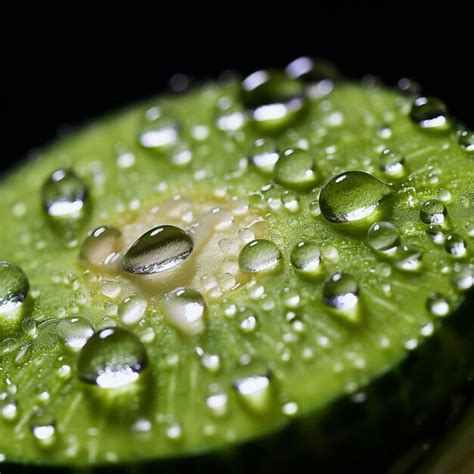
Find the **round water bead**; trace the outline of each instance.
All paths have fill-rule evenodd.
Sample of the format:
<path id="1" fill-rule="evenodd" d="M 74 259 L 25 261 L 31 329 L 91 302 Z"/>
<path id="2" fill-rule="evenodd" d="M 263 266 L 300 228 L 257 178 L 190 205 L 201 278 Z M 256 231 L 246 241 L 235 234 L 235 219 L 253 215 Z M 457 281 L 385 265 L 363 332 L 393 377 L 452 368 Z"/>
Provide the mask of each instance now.
<path id="1" fill-rule="evenodd" d="M 257 414 L 262 414 L 268 411 L 271 406 L 272 399 L 271 392 L 271 378 L 267 375 L 256 375 L 237 379 L 233 386 L 243 404 L 251 411 Z"/>
<path id="2" fill-rule="evenodd" d="M 279 158 L 279 154 L 275 147 L 273 143 L 270 143 L 262 140 L 258 140 L 253 150 L 249 160 L 260 172 L 267 175 L 271 175 Z"/>
<path id="3" fill-rule="evenodd" d="M 458 234 L 454 233 L 447 236 L 445 242 L 445 250 L 452 256 L 456 258 L 464 258 L 467 254 L 467 243 L 463 237 Z"/>
<path id="4" fill-rule="evenodd" d="M 403 245 L 397 249 L 395 255 L 395 259 L 394 263 L 395 267 L 402 271 L 411 272 L 416 272 L 421 268 L 422 264 L 422 258 L 423 254 L 418 248 L 408 245 Z"/>
<path id="5" fill-rule="evenodd" d="M 112 226 L 100 226 L 90 233 L 83 242 L 80 252 L 80 258 L 94 265 L 102 265 L 106 263 L 107 258 L 119 250 L 119 245 L 121 234 L 120 230 Z"/>
<path id="6" fill-rule="evenodd" d="M 458 138 L 460 146 L 467 151 L 473 154 L 474 150 L 474 131 L 464 130 L 459 133 Z"/>
<path id="7" fill-rule="evenodd" d="M 174 268 L 179 265 L 191 255 L 193 248 L 193 241 L 189 235 L 183 230 L 177 227 L 170 225 L 161 225 L 150 230 L 144 234 L 132 245 L 123 258 L 122 267 L 128 272 L 136 274 L 154 274 Z"/>
<path id="8" fill-rule="evenodd" d="M 27 276 L 20 267 L 13 263 L 5 260 L 0 260 L 0 315 L 10 313 L 19 309 L 26 298 L 29 290 L 29 284 Z"/>
<path id="9" fill-rule="evenodd" d="M 351 322 L 357 322 L 359 318 L 357 309 L 359 305 L 359 285 L 353 276 L 347 273 L 342 273 L 338 272 L 330 276 L 325 282 L 323 288 L 323 299 L 324 303 L 341 313 L 343 313 L 346 319 Z"/>
<path id="10" fill-rule="evenodd" d="M 388 148 L 386 148 L 381 152 L 380 163 L 380 168 L 383 173 L 388 177 L 395 178 L 400 178 L 406 175 L 407 171 L 406 164 L 404 156 L 400 154 L 395 152 Z"/>
<path id="11" fill-rule="evenodd" d="M 321 251 L 319 246 L 314 242 L 309 241 L 309 242 L 302 241 L 295 245 L 291 251 L 290 260 L 293 267 L 299 274 L 306 276 L 315 276 L 320 274 L 321 270 Z"/>
<path id="12" fill-rule="evenodd" d="M 365 218 L 373 214 L 378 207 L 381 200 L 386 196 L 392 192 L 391 187 L 382 181 L 365 172 L 359 171 L 349 171 L 340 174 L 334 177 L 327 182 L 322 189 L 319 196 L 319 202 L 322 215 L 330 222 L 339 223 L 344 223 L 357 221 Z"/>
<path id="13" fill-rule="evenodd" d="M 372 224 L 368 230 L 367 237 L 368 245 L 375 251 L 388 255 L 392 255 L 401 243 L 401 240 L 398 232 L 395 226 L 389 222 L 379 222 Z"/>
<path id="14" fill-rule="evenodd" d="M 68 317 L 60 320 L 57 326 L 57 334 L 61 342 L 69 349 L 75 352 L 79 351 L 85 345 L 87 341 L 94 333 L 94 331 L 89 321 L 82 317 Z"/>
<path id="15" fill-rule="evenodd" d="M 422 203 L 420 210 L 420 218 L 424 223 L 432 225 L 440 225 L 444 224 L 447 216 L 447 210 L 444 204 L 440 200 L 434 199 L 430 199 Z"/>
<path id="16" fill-rule="evenodd" d="M 451 120 L 448 113 L 446 105 L 439 99 L 431 97 L 419 97 L 414 102 L 410 114 L 411 120 L 424 129 L 436 131 L 445 131 L 451 129 Z"/>
<path id="17" fill-rule="evenodd" d="M 432 314 L 436 316 L 441 316 L 439 317 L 445 316 L 449 314 L 451 310 L 450 305 L 448 299 L 444 296 L 437 292 L 432 292 L 428 297 L 426 301 L 426 306 L 428 311 Z"/>
<path id="18" fill-rule="evenodd" d="M 315 162 L 313 158 L 307 151 L 299 149 L 290 149 L 285 152 L 278 160 L 275 166 L 274 173 L 275 181 L 284 186 L 292 189 L 304 191 L 309 189 L 315 185 L 319 178 L 319 172 L 317 171 Z"/>
<path id="19" fill-rule="evenodd" d="M 118 315 L 123 324 L 128 325 L 134 325 L 141 321 L 145 315 L 148 304 L 147 299 L 141 296 L 135 295 L 127 298 L 121 303 L 118 309 Z"/>
<path id="20" fill-rule="evenodd" d="M 456 263 L 453 268 L 450 280 L 453 287 L 458 291 L 464 292 L 468 290 L 474 286 L 474 270 L 471 264 L 465 263 Z"/>
<path id="21" fill-rule="evenodd" d="M 116 388 L 125 386 L 137 381 L 148 364 L 148 357 L 145 347 L 137 336 L 127 330 L 115 327 L 102 329 L 87 340 L 79 355 L 77 369 L 79 378 L 84 382 L 104 388 Z"/>
<path id="22" fill-rule="evenodd" d="M 297 79 L 301 79 L 306 82 L 318 82 L 325 79 L 333 80 L 338 78 L 341 74 L 334 64 L 324 59 L 318 58 L 314 59 L 309 57 L 299 57 L 288 64 L 285 71 L 288 76 Z"/>
<path id="23" fill-rule="evenodd" d="M 264 239 L 258 239 L 250 242 L 243 247 L 239 255 L 239 266 L 242 271 L 249 273 L 265 273 L 274 271 L 279 268 L 281 261 L 281 253 L 276 244 L 271 241 Z"/>
<path id="24" fill-rule="evenodd" d="M 177 123 L 173 119 L 161 115 L 161 111 L 155 107 L 146 110 L 145 118 L 138 136 L 138 140 L 141 146 L 147 149 L 161 152 L 169 149 L 177 143 L 179 138 L 179 128 Z"/>

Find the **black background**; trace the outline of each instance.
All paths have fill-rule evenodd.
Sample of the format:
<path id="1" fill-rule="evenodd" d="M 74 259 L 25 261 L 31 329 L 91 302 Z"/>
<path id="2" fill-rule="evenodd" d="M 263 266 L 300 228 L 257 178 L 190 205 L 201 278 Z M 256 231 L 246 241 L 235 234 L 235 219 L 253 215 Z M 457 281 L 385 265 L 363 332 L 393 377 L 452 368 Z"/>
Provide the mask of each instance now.
<path id="1" fill-rule="evenodd" d="M 223 69 L 233 69 L 246 73 L 261 67 L 283 66 L 296 57 L 303 55 L 328 58 L 337 64 L 344 74 L 356 78 L 371 72 L 390 85 L 403 76 L 414 78 L 422 85 L 423 92 L 443 98 L 457 117 L 473 126 L 474 44 L 470 12 L 452 2 L 436 8 L 432 6 L 414 8 L 413 4 L 378 2 L 306 2 L 302 4 L 287 2 L 266 4 L 227 2 L 216 3 L 211 8 L 189 3 L 165 3 L 126 5 L 113 4 L 99 11 L 97 5 L 67 4 L 62 12 L 58 5 L 50 12 L 36 11 L 24 4 L 17 12 L 3 12 L 1 92 L 2 114 L 6 124 L 1 156 L 2 168 L 7 169 L 31 150 L 50 141 L 68 126 L 75 126 L 121 106 L 166 89 L 171 75 L 179 71 L 200 79 L 216 77 Z"/>

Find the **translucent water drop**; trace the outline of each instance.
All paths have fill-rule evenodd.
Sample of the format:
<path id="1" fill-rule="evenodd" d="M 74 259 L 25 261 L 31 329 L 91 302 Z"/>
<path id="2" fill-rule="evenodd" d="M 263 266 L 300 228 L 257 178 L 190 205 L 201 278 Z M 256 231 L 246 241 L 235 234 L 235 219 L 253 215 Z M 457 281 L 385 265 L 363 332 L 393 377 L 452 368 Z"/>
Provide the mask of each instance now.
<path id="1" fill-rule="evenodd" d="M 127 330 L 115 327 L 102 329 L 87 340 L 79 355 L 77 369 L 79 378 L 84 382 L 104 388 L 116 388 L 125 386 L 137 381 L 148 364 L 148 358 L 146 350 L 139 338 Z"/>
<path id="2" fill-rule="evenodd" d="M 456 263 L 453 268 L 450 279 L 452 286 L 458 291 L 464 292 L 468 290 L 474 286 L 474 270 L 471 264 L 462 264 Z"/>
<path id="3" fill-rule="evenodd" d="M 173 120 L 163 116 L 159 113 L 155 115 L 148 113 L 151 109 L 146 113 L 144 122 L 138 138 L 140 145 L 144 148 L 161 152 L 169 149 L 178 142 L 179 136 L 179 129 L 177 123 Z"/>
<path id="4" fill-rule="evenodd" d="M 274 173 L 275 181 L 280 184 L 291 189 L 302 190 L 307 190 L 315 185 L 319 178 L 319 172 L 317 171 L 315 162 L 313 158 L 307 151 L 299 149 L 292 149 L 286 151 L 278 160 L 275 166 Z"/>
<path id="5" fill-rule="evenodd" d="M 446 297 L 436 292 L 432 292 L 428 297 L 426 301 L 426 306 L 428 311 L 432 314 L 440 317 L 448 315 L 451 311 L 449 302 Z"/>
<path id="6" fill-rule="evenodd" d="M 436 226 L 430 225 L 426 231 L 427 234 L 432 241 L 437 245 L 443 245 L 445 242 L 445 235 L 442 228 L 438 226 Z"/>
<path id="7" fill-rule="evenodd" d="M 320 274 L 321 270 L 321 251 L 319 246 L 314 242 L 307 242 L 303 241 L 296 244 L 291 251 L 290 260 L 293 267 L 298 273 L 307 276 L 315 276 Z"/>
<path id="8" fill-rule="evenodd" d="M 446 105 L 439 99 L 431 97 L 419 97 L 414 102 L 410 114 L 410 118 L 419 126 L 424 129 L 436 131 L 442 131 L 449 130 L 451 126 L 451 121 L 449 117 Z"/>
<path id="9" fill-rule="evenodd" d="M 228 398 L 227 394 L 223 393 L 217 393 L 207 397 L 206 404 L 213 414 L 214 416 L 219 417 L 225 416 L 227 412 L 228 408 Z"/>
<path id="10" fill-rule="evenodd" d="M 339 223 L 344 223 L 357 221 L 365 218 L 373 214 L 378 207 L 381 200 L 391 192 L 390 186 L 371 175 L 361 171 L 349 171 L 338 175 L 327 182 L 322 189 L 319 196 L 319 203 L 322 215 L 330 222 Z"/>
<path id="11" fill-rule="evenodd" d="M 152 274 L 171 269 L 179 265 L 191 255 L 193 248 L 193 241 L 189 235 L 183 230 L 177 227 L 170 225 L 162 225 L 154 228 L 142 235 L 131 247 L 124 256 L 122 264 L 123 268 L 128 272 L 138 274 Z"/>
<path id="12" fill-rule="evenodd" d="M 264 174 L 269 175 L 273 173 L 276 164 L 279 158 L 279 154 L 272 144 L 263 143 L 263 145 L 256 147 L 251 157 L 250 156 L 250 161 L 258 170 Z"/>
<path id="13" fill-rule="evenodd" d="M 179 288 L 164 294 L 160 301 L 160 305 L 164 318 L 169 324 L 182 333 L 190 336 L 202 334 L 206 328 L 206 323 L 205 319 L 207 310 L 207 307 L 203 297 L 198 291 L 191 288 Z"/>
<path id="14" fill-rule="evenodd" d="M 262 414 L 268 411 L 271 405 L 271 378 L 267 375 L 258 375 L 254 376 L 251 376 L 239 379 L 234 383 L 234 388 L 239 396 L 239 397 L 246 407 L 256 414 Z"/>
<path id="15" fill-rule="evenodd" d="M 323 302 L 332 308 L 342 315 L 347 321 L 355 323 L 359 321 L 359 285 L 353 276 L 347 273 L 339 273 L 339 272 L 330 276 L 325 282 L 323 288 Z"/>
<path id="16" fill-rule="evenodd" d="M 464 258 L 467 254 L 467 243 L 461 235 L 454 233 L 455 234 L 448 235 L 445 241 L 445 250 L 452 256 L 456 258 Z"/>
<path id="17" fill-rule="evenodd" d="M 85 216 L 89 193 L 87 188 L 82 179 L 71 170 L 59 169 L 52 173 L 50 177 L 44 183 L 42 189 L 42 202 L 43 208 L 51 220 L 55 222 L 68 221 L 79 221 Z"/>
<path id="18" fill-rule="evenodd" d="M 135 296 L 127 297 L 120 305 L 118 309 L 118 315 L 123 324 L 132 326 L 140 322 L 143 318 L 146 312 L 148 304 L 147 299 L 141 296 Z"/>
<path id="19" fill-rule="evenodd" d="M 415 96 L 419 96 L 421 92 L 421 88 L 419 84 L 415 81 L 413 79 L 407 78 L 403 78 L 398 81 L 397 85 L 398 89 L 410 95 Z"/>
<path id="20" fill-rule="evenodd" d="M 395 152 L 388 148 L 386 148 L 381 152 L 380 167 L 381 171 L 388 177 L 396 178 L 400 178 L 406 175 L 407 173 L 406 165 L 404 156 L 400 154 Z"/>
<path id="21" fill-rule="evenodd" d="M 243 247 L 239 255 L 239 266 L 242 271 L 249 273 L 265 273 L 274 271 L 279 268 L 281 261 L 281 253 L 277 246 L 271 241 L 264 239 L 258 239 L 250 242 Z"/>
<path id="22" fill-rule="evenodd" d="M 39 447 L 46 449 L 50 448 L 56 444 L 57 438 L 57 433 L 56 422 L 48 417 L 35 417 L 31 424 L 31 432 L 35 440 Z"/>
<path id="23" fill-rule="evenodd" d="M 471 153 L 474 152 L 474 132 L 472 131 L 464 130 L 459 133 L 458 138 L 460 146 L 467 151 Z"/>
<path id="24" fill-rule="evenodd" d="M 102 226 L 97 228 L 88 235 L 81 246 L 80 257 L 87 262 L 94 265 L 105 265 L 114 253 L 118 252 L 121 235 L 120 230 L 112 226 Z"/>
<path id="25" fill-rule="evenodd" d="M 28 294 L 29 288 L 29 284 L 27 276 L 20 267 L 13 263 L 5 260 L 0 260 L 0 317 L 10 315 L 14 316 L 22 306 Z"/>
<path id="26" fill-rule="evenodd" d="M 287 77 L 284 73 L 277 71 L 268 71 L 260 70 L 250 75 L 243 80 L 241 86 L 241 97 L 251 119 L 260 130 L 270 132 L 275 132 L 287 127 L 293 123 L 304 109 L 305 103 L 302 84 L 297 80 Z"/>
<path id="27" fill-rule="evenodd" d="M 420 212 L 420 218 L 424 223 L 432 225 L 440 225 L 444 224 L 447 216 L 447 210 L 444 204 L 440 201 L 436 199 L 431 199 L 426 201 L 421 205 Z"/>
<path id="28" fill-rule="evenodd" d="M 395 258 L 394 263 L 395 267 L 402 271 L 411 272 L 416 272 L 421 268 L 422 264 L 422 252 L 418 248 L 408 245 L 403 245 L 398 248 L 395 254 Z"/>
<path id="29" fill-rule="evenodd" d="M 12 422 L 13 421 L 17 418 L 18 414 L 18 409 L 17 405 L 15 401 L 9 400 L 2 406 L 1 413 L 3 419 L 8 422 Z"/>
<path id="30" fill-rule="evenodd" d="M 367 234 L 367 242 L 372 249 L 378 252 L 388 255 L 393 255 L 401 242 L 399 234 L 395 226 L 389 222 L 378 222 L 371 225 Z"/>
<path id="31" fill-rule="evenodd" d="M 60 320 L 57 326 L 57 334 L 61 342 L 69 349 L 75 352 L 77 352 L 83 348 L 87 341 L 95 333 L 89 321 L 82 317 L 71 317 L 69 318 L 65 318 Z"/>

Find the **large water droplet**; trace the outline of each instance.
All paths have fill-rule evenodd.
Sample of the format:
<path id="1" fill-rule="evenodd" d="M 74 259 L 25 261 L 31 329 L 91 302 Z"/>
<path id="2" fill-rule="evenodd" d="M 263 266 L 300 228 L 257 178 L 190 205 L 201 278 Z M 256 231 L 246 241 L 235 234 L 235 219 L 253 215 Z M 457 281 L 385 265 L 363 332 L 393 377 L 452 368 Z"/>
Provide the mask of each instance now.
<path id="1" fill-rule="evenodd" d="M 118 251 L 121 234 L 120 230 L 111 226 L 100 226 L 88 235 L 81 246 L 80 257 L 91 264 L 100 266 L 108 263 Z"/>
<path id="2" fill-rule="evenodd" d="M 470 153 L 474 153 L 474 131 L 464 130 L 459 133 L 458 138 L 460 146 Z"/>
<path id="3" fill-rule="evenodd" d="M 149 363 L 146 350 L 139 338 L 129 331 L 119 328 L 105 328 L 96 333 L 86 342 L 79 355 L 77 368 L 79 378 L 86 383 L 93 384 L 103 388 L 116 388 L 128 385 L 138 380 L 140 375 Z"/>
<path id="4" fill-rule="evenodd" d="M 271 393 L 271 378 L 267 375 L 258 375 L 256 376 L 251 376 L 239 379 L 234 383 L 234 388 L 245 406 L 253 412 L 257 414 L 262 414 L 268 411 L 271 405 L 272 398 Z"/>
<path id="5" fill-rule="evenodd" d="M 191 255 L 193 248 L 193 242 L 190 236 L 183 230 L 177 227 L 170 225 L 162 225 L 154 228 L 142 235 L 131 247 L 125 255 L 122 264 L 123 268 L 128 272 L 138 274 L 152 274 L 171 269 L 179 265 Z"/>
<path id="6" fill-rule="evenodd" d="M 278 131 L 292 124 L 303 110 L 305 103 L 302 84 L 297 80 L 287 77 L 284 73 L 277 71 L 267 71 L 261 70 L 250 75 L 243 80 L 241 86 L 241 95 L 243 103 L 248 110 L 250 116 L 254 123 L 263 131 L 273 132 Z"/>
<path id="7" fill-rule="evenodd" d="M 420 218 L 424 223 L 432 225 L 441 225 L 445 223 L 446 218 L 447 214 L 447 210 L 444 204 L 440 200 L 434 199 L 430 199 L 422 203 L 420 210 Z"/>
<path id="8" fill-rule="evenodd" d="M 393 255 L 401 242 L 399 234 L 395 226 L 389 222 L 379 222 L 371 225 L 367 234 L 367 242 L 372 249 L 386 255 Z"/>
<path id="9" fill-rule="evenodd" d="M 450 305 L 448 299 L 444 296 L 437 292 L 432 292 L 428 297 L 426 301 L 426 306 L 428 311 L 432 314 L 436 316 L 440 316 L 440 317 L 448 315 L 450 312 Z"/>
<path id="10" fill-rule="evenodd" d="M 354 323 L 359 321 L 359 285 L 353 276 L 347 273 L 335 273 L 326 280 L 323 287 L 323 302 L 338 312 L 347 321 Z"/>
<path id="11" fill-rule="evenodd" d="M 145 297 L 138 296 L 132 296 L 125 299 L 120 305 L 118 309 L 118 315 L 120 319 L 124 324 L 129 325 L 134 325 L 141 321 L 145 314 L 147 307 L 148 303 Z"/>
<path id="12" fill-rule="evenodd" d="M 207 309 L 206 304 L 202 296 L 198 291 L 191 288 L 178 288 L 163 295 L 160 302 L 160 306 L 166 321 L 176 329 L 184 334 L 189 336 L 198 335 L 204 332 L 206 328 L 205 318 Z"/>
<path id="13" fill-rule="evenodd" d="M 21 268 L 13 263 L 5 260 L 0 260 L 0 316 L 9 315 L 15 316 L 22 305 L 28 294 L 29 288 L 28 278 Z"/>
<path id="14" fill-rule="evenodd" d="M 52 173 L 50 177 L 45 182 L 42 188 L 42 203 L 45 211 L 51 220 L 55 222 L 68 221 L 80 221 L 85 215 L 88 198 L 88 191 L 86 186 L 82 179 L 71 170 L 59 169 Z"/>
<path id="15" fill-rule="evenodd" d="M 321 260 L 321 251 L 319 246 L 314 242 L 308 242 L 302 241 L 295 245 L 292 250 L 290 256 L 291 264 L 298 273 L 305 276 L 315 276 L 320 274 L 321 270 L 320 262 Z"/>
<path id="16" fill-rule="evenodd" d="M 444 131 L 450 129 L 451 123 L 446 106 L 441 100 L 431 97 L 419 97 L 414 102 L 410 114 L 411 119 L 422 128 L 435 131 Z"/>
<path id="17" fill-rule="evenodd" d="M 287 187 L 298 190 L 307 190 L 314 186 L 319 177 L 315 162 L 312 156 L 306 151 L 299 149 L 290 149 L 285 152 L 278 160 L 275 166 L 274 172 L 275 180 L 280 184 Z"/>
<path id="18" fill-rule="evenodd" d="M 320 192 L 319 199 L 320 208 L 323 216 L 328 220 L 335 223 L 344 223 L 357 221 L 365 218 L 373 214 L 376 210 L 381 200 L 387 195 L 391 193 L 390 186 L 371 175 L 361 171 L 348 171 L 336 176 L 326 183 Z"/>
<path id="19" fill-rule="evenodd" d="M 60 320 L 57 326 L 57 334 L 62 343 L 71 350 L 75 352 L 79 351 L 86 343 L 88 339 L 92 336 L 94 332 L 92 327 L 88 320 L 82 317 L 73 317 Z"/>
<path id="20" fill-rule="evenodd" d="M 239 265 L 242 270 L 248 273 L 265 273 L 274 271 L 279 268 L 281 261 L 281 253 L 277 246 L 271 241 L 264 239 L 257 239 L 245 245 L 242 249 L 239 255 Z"/>
<path id="21" fill-rule="evenodd" d="M 458 234 L 454 233 L 446 237 L 445 244 L 445 250 L 452 256 L 456 258 L 464 258 L 467 254 L 467 243 L 463 237 Z"/>

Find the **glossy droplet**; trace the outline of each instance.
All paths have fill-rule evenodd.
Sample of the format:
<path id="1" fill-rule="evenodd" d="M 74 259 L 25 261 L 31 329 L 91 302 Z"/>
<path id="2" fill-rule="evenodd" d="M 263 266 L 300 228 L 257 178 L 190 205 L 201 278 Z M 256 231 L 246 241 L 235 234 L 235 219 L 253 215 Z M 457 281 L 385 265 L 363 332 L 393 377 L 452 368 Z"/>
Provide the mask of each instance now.
<path id="1" fill-rule="evenodd" d="M 92 327 L 88 320 L 82 317 L 71 317 L 60 320 L 57 326 L 57 334 L 62 343 L 71 350 L 75 352 L 79 351 L 86 343 L 88 339 L 92 336 L 94 332 Z"/>
<path id="2" fill-rule="evenodd" d="M 164 318 L 169 324 L 182 333 L 190 336 L 202 334 L 206 328 L 206 323 L 205 319 L 206 315 L 207 307 L 203 297 L 198 291 L 191 288 L 179 288 L 164 294 L 160 301 L 160 307 L 163 313 Z"/>
<path id="3" fill-rule="evenodd" d="M 112 226 L 100 226 L 88 235 L 81 246 L 80 257 L 87 262 L 94 265 L 105 265 L 114 253 L 118 252 L 121 235 L 121 231 Z"/>
<path id="4" fill-rule="evenodd" d="M 28 295 L 29 287 L 28 278 L 21 268 L 13 263 L 5 260 L 0 260 L 0 316 L 16 313 L 20 308 Z"/>
<path id="5" fill-rule="evenodd" d="M 323 287 L 323 302 L 335 310 L 348 321 L 354 323 L 359 322 L 359 285 L 353 276 L 347 273 L 335 273 L 326 280 Z"/>
<path id="6" fill-rule="evenodd" d="M 297 118 L 305 107 L 305 101 L 302 84 L 297 80 L 287 77 L 284 73 L 277 71 L 267 71 L 261 70 L 250 75 L 243 80 L 241 86 L 241 97 L 251 119 L 260 130 L 270 132 L 278 131 L 291 125 Z"/>
<path id="7" fill-rule="evenodd" d="M 262 414 L 268 411 L 271 405 L 272 398 L 271 393 L 271 380 L 269 376 L 265 375 L 260 375 L 258 376 L 252 376 L 239 379 L 234 383 L 234 388 L 239 396 L 240 399 L 246 407 L 256 414 Z"/>
<path id="8" fill-rule="evenodd" d="M 407 170 L 404 156 L 400 154 L 395 152 L 388 148 L 386 148 L 381 152 L 380 167 L 381 171 L 388 177 L 395 178 L 401 178 L 407 174 Z"/>
<path id="9" fill-rule="evenodd" d="M 160 110 L 154 107 L 145 112 L 145 119 L 139 134 L 138 138 L 140 145 L 144 148 L 161 152 L 167 150 L 177 143 L 179 136 L 179 129 L 177 123 L 173 120 L 167 117 L 162 116 Z"/>
<path id="10" fill-rule="evenodd" d="M 258 239 L 250 242 L 243 247 L 239 255 L 239 265 L 241 270 L 248 273 L 265 273 L 274 271 L 279 268 L 281 261 L 281 253 L 277 246 L 271 241 L 264 239 Z"/>
<path id="11" fill-rule="evenodd" d="M 226 415 L 228 408 L 228 398 L 227 394 L 223 393 L 218 393 L 210 396 L 206 399 L 206 404 L 213 414 L 214 416 L 219 417 Z"/>
<path id="12" fill-rule="evenodd" d="M 427 234 L 432 241 L 437 245 L 443 245 L 445 242 L 445 235 L 442 228 L 439 226 L 433 225 L 429 225 L 428 229 L 426 231 Z"/>
<path id="13" fill-rule="evenodd" d="M 464 264 L 456 263 L 453 268 L 450 279 L 452 286 L 458 291 L 464 292 L 468 290 L 474 286 L 474 270 L 471 264 Z"/>
<path id="14" fill-rule="evenodd" d="M 394 263 L 395 267 L 402 271 L 411 272 L 416 272 L 421 268 L 422 264 L 422 252 L 415 247 L 407 245 L 403 245 L 398 248 L 395 254 L 395 258 Z"/>
<path id="15" fill-rule="evenodd" d="M 131 247 L 125 255 L 122 264 L 123 268 L 128 272 L 138 274 L 153 274 L 171 269 L 179 265 L 191 255 L 193 248 L 193 242 L 190 236 L 183 230 L 177 227 L 169 225 L 163 225 L 154 228 L 142 235 Z"/>
<path id="16" fill-rule="evenodd" d="M 451 123 L 446 106 L 441 100 L 431 97 L 419 97 L 414 102 L 410 114 L 410 118 L 418 125 L 422 128 L 435 131 L 443 131 L 451 129 Z"/>
<path id="17" fill-rule="evenodd" d="M 420 218 L 424 223 L 432 225 L 441 225 L 445 223 L 446 218 L 447 214 L 447 210 L 444 204 L 439 200 L 435 199 L 431 199 L 426 201 L 421 205 L 420 212 Z"/>
<path id="18" fill-rule="evenodd" d="M 329 221 L 336 223 L 344 223 L 357 221 L 365 218 L 373 214 L 376 210 L 381 200 L 387 195 L 392 192 L 390 186 L 369 174 L 361 171 L 349 171 L 338 175 L 325 184 L 320 193 L 319 198 L 319 202 L 322 215 Z"/>
<path id="19" fill-rule="evenodd" d="M 290 257 L 290 260 L 293 267 L 297 272 L 305 276 L 315 276 L 320 274 L 321 270 L 321 251 L 319 246 L 314 242 L 306 242 L 302 241 L 295 245 L 292 250 Z"/>
<path id="20" fill-rule="evenodd" d="M 448 315 L 451 311 L 449 302 L 446 297 L 436 292 L 432 292 L 434 293 L 430 294 L 426 301 L 426 306 L 428 311 L 432 314 L 440 317 Z"/>
<path id="21" fill-rule="evenodd" d="M 139 296 L 132 296 L 125 299 L 120 305 L 118 309 L 118 315 L 121 321 L 126 325 L 134 325 L 141 321 L 145 315 L 148 304 L 146 298 Z"/>
<path id="22" fill-rule="evenodd" d="M 42 188 L 42 200 L 43 208 L 51 220 L 59 222 L 63 220 L 72 221 L 79 221 L 84 217 L 88 200 L 88 191 L 86 186 L 82 179 L 71 170 L 59 169 L 54 172 L 45 182 Z"/>
<path id="23" fill-rule="evenodd" d="M 299 57 L 288 64 L 285 71 L 288 76 L 297 79 L 301 79 L 307 82 L 317 82 L 326 79 L 336 79 L 341 75 L 334 64 L 324 59 L 318 58 L 314 59 L 309 57 Z"/>
<path id="24" fill-rule="evenodd" d="M 104 388 L 116 388 L 128 385 L 138 380 L 141 374 L 148 364 L 148 359 L 146 350 L 139 338 L 129 331 L 119 328 L 105 328 L 96 333 L 86 342 L 79 355 L 77 369 L 79 378 L 84 382 Z"/>
<path id="25" fill-rule="evenodd" d="M 256 146 L 251 157 L 250 158 L 250 162 L 262 173 L 267 175 L 271 175 L 279 158 L 279 154 L 273 145 L 266 142 L 258 146 Z"/>
<path id="26" fill-rule="evenodd" d="M 45 416 L 34 416 L 31 425 L 31 432 L 38 446 L 44 449 L 52 448 L 56 443 L 57 439 L 57 433 L 56 422 L 49 417 Z"/>
<path id="27" fill-rule="evenodd" d="M 452 256 L 456 258 L 464 258 L 467 254 L 467 243 L 461 235 L 454 233 L 455 234 L 448 235 L 445 241 L 445 250 Z"/>
<path id="28" fill-rule="evenodd" d="M 319 173 L 317 170 L 313 157 L 306 151 L 298 149 L 292 149 L 285 152 L 278 160 L 275 166 L 274 173 L 275 181 L 280 184 L 291 189 L 302 190 L 307 190 L 314 186 L 319 178 Z"/>
<path id="29" fill-rule="evenodd" d="M 371 225 L 367 234 L 367 242 L 372 249 L 378 252 L 388 255 L 393 255 L 397 248 L 401 242 L 399 234 L 395 226 L 389 222 L 379 222 Z"/>
<path id="30" fill-rule="evenodd" d="M 474 153 L 474 131 L 464 130 L 459 133 L 458 138 L 460 146 L 467 151 L 471 153 Z"/>

